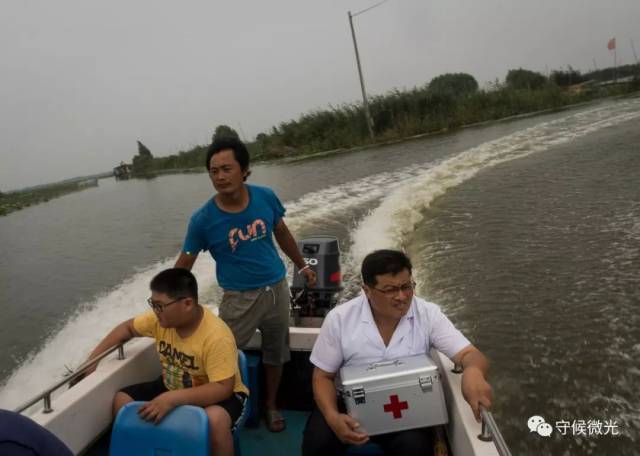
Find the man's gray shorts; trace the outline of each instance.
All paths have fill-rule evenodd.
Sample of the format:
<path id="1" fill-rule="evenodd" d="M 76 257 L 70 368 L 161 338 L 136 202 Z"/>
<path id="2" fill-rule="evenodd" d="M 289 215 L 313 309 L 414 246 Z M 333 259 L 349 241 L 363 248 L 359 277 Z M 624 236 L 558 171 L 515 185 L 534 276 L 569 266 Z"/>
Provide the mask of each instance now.
<path id="1" fill-rule="evenodd" d="M 275 284 L 252 290 L 241 291 L 225 290 L 223 296 L 219 311 L 219 316 L 229 326 L 235 337 L 237 346 L 241 349 L 247 345 L 257 328 L 261 330 L 262 340 L 263 364 L 280 366 L 290 360 L 289 341 L 289 288 L 286 278 Z"/>

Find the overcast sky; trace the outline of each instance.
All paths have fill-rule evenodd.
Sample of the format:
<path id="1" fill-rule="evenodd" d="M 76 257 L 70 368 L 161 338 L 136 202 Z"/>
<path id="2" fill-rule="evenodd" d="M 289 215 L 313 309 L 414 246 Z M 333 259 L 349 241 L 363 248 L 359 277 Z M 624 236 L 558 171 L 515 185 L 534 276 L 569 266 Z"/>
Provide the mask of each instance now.
<path id="1" fill-rule="evenodd" d="M 361 99 L 347 15 L 375 4 L 377 0 L 187 1 L 152 0 L 68 1 L 3 0 L 0 7 L 0 191 L 110 170 L 122 160 L 129 162 L 137 151 L 136 140 L 140 140 L 158 157 L 209 142 L 216 125 L 231 125 L 246 139 L 305 112 Z M 469 72 L 482 84 L 505 76 L 507 69 L 522 67 L 543 72 L 570 65 L 583 71 L 612 64 L 614 58 L 605 46 L 611 37 L 617 37 L 619 62 L 634 63 L 631 38 L 640 52 L 640 0 L 390 0 L 354 19 L 368 94 L 380 94 L 395 88 L 411 88 L 445 72 Z"/>

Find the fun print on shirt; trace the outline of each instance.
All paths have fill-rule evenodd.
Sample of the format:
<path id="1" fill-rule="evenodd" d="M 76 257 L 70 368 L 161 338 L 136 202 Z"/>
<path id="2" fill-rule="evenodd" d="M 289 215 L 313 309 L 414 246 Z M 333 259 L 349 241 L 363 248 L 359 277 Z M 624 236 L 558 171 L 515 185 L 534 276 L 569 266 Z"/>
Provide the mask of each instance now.
<path id="1" fill-rule="evenodd" d="M 229 231 L 228 238 L 231 251 L 234 252 L 241 241 L 249 241 L 253 242 L 266 237 L 267 233 L 266 223 L 262 219 L 258 218 L 251 224 L 246 225 L 246 232 L 241 229 L 243 228 L 233 228 Z"/>

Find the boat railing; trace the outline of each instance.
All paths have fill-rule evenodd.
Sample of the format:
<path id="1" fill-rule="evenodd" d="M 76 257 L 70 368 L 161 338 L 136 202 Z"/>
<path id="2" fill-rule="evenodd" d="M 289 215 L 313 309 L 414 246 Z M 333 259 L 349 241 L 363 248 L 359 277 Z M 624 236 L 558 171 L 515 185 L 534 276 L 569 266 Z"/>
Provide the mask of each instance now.
<path id="1" fill-rule="evenodd" d="M 480 406 L 481 422 L 481 434 L 477 437 L 483 441 L 493 441 L 500 456 L 511 456 L 511 453 L 501 433 L 500 432 L 491 412 Z"/>
<path id="2" fill-rule="evenodd" d="M 511 456 L 511 453 L 505 441 L 491 412 L 484 407 L 480 405 L 481 427 L 481 433 L 477 437 L 481 440 L 487 442 L 493 441 L 497 451 L 500 456 Z M 460 374 L 463 372 L 462 366 L 458 364 L 454 364 L 453 373 Z"/>
<path id="3" fill-rule="evenodd" d="M 118 355 L 117 359 L 121 360 L 125 359 L 124 350 L 124 344 L 119 344 L 102 353 L 96 357 L 87 361 L 78 367 L 75 371 L 44 391 L 15 409 L 13 410 L 17 413 L 20 413 L 42 400 L 44 404 L 43 413 L 49 413 L 53 412 L 51 397 L 53 392 L 68 384 L 74 385 L 74 380 L 80 380 L 85 375 L 85 371 L 96 364 L 110 354 L 117 350 L 118 351 Z"/>

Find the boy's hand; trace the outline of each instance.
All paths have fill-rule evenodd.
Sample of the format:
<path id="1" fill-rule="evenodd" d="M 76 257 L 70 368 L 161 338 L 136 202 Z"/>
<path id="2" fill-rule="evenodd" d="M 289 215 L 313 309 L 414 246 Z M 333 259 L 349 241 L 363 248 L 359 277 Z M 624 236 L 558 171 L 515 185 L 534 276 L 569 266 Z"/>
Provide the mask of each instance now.
<path id="1" fill-rule="evenodd" d="M 170 411 L 178 405 L 178 404 L 173 401 L 173 391 L 163 393 L 139 408 L 138 413 L 142 419 L 158 424 Z"/>

